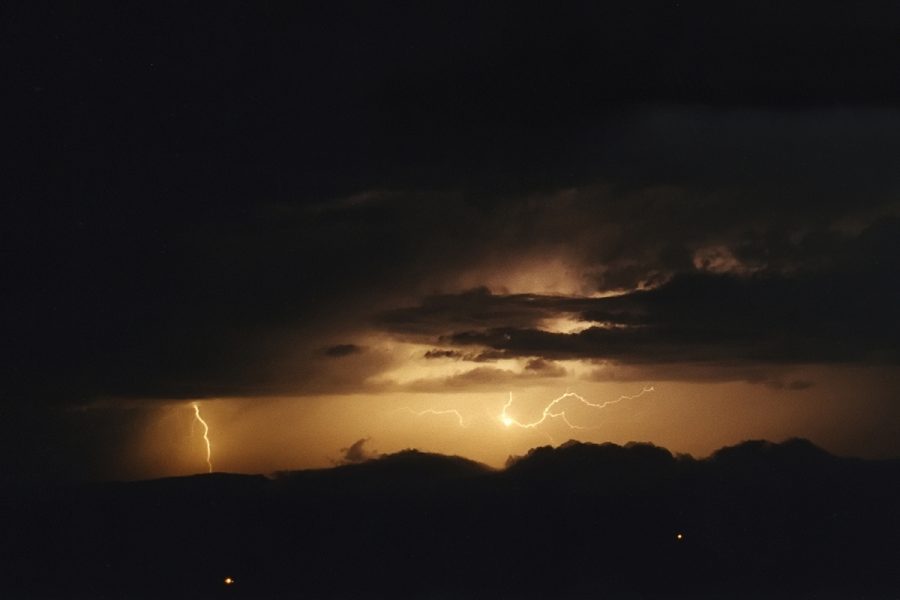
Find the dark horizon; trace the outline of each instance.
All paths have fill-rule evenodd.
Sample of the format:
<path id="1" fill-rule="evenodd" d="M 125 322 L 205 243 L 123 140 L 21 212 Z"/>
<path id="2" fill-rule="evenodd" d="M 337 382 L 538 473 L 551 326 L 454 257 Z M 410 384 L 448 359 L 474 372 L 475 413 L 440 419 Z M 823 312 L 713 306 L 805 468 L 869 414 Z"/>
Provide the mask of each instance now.
<path id="1" fill-rule="evenodd" d="M 431 597 L 510 598 L 572 598 L 590 596 L 621 598 L 771 597 L 776 598 L 890 598 L 900 583 L 896 572 L 898 523 L 893 508 L 900 499 L 900 460 L 869 461 L 834 457 L 802 439 L 782 443 L 746 442 L 699 461 L 650 444 L 602 445 L 572 441 L 556 448 L 536 448 L 499 471 L 465 459 L 409 450 L 371 459 L 350 456 L 350 462 L 334 468 L 284 473 L 271 477 L 217 473 L 139 482 L 71 485 L 63 493 L 6 497 L 9 519 L 1 547 L 7 590 L 30 597 L 249 597 L 416 598 Z"/>
<path id="2" fill-rule="evenodd" d="M 900 460 L 892 457 L 876 458 L 834 454 L 802 437 L 790 437 L 780 440 L 752 439 L 743 440 L 714 450 L 706 455 L 696 456 L 689 453 L 675 452 L 651 442 L 634 440 L 622 443 L 583 441 L 575 438 L 559 443 L 550 443 L 531 447 L 521 454 L 512 454 L 499 466 L 488 464 L 457 454 L 448 454 L 409 447 L 386 453 L 371 451 L 369 439 L 363 438 L 341 449 L 337 458 L 332 459 L 329 465 L 291 469 L 283 469 L 267 472 L 249 472 L 214 470 L 207 472 L 200 470 L 193 473 L 146 478 L 124 479 L 71 480 L 65 481 L 27 479 L 19 482 L 5 481 L 6 489 L 24 493 L 49 489 L 78 487 L 84 485 L 123 484 L 208 477 L 229 476 L 272 479 L 337 470 L 399 459 L 405 456 L 420 457 L 432 457 L 465 463 L 475 469 L 496 473 L 503 472 L 519 462 L 538 454 L 562 450 L 575 446 L 618 448 L 646 447 L 660 450 L 679 460 L 698 462 L 714 461 L 719 456 L 742 449 L 757 448 L 803 447 L 834 460 L 863 463 L 893 463 Z"/>

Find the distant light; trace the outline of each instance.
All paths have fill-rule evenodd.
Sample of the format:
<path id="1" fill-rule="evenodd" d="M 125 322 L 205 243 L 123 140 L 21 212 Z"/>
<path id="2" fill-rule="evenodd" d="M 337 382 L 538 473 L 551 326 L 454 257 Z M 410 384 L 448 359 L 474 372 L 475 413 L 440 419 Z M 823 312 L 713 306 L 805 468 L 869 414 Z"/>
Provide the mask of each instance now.
<path id="1" fill-rule="evenodd" d="M 513 419 L 505 415 L 501 417 L 502 424 L 503 423 L 506 427 L 510 427 L 513 423 Z"/>
<path id="2" fill-rule="evenodd" d="M 235 580 L 231 577 L 225 577 L 224 580 L 223 579 L 225 585 L 229 585 L 229 586 L 235 583 Z"/>
<path id="3" fill-rule="evenodd" d="M 680 532 L 676 533 L 675 537 L 677 541 L 683 541 L 684 539 L 684 534 Z"/>

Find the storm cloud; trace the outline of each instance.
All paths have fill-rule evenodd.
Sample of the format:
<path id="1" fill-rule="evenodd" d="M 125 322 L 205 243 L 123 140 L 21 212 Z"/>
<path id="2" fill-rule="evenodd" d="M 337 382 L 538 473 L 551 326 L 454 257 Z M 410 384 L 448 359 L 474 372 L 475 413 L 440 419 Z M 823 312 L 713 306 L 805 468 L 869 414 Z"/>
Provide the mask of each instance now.
<path id="1" fill-rule="evenodd" d="M 213 13 L 199 6 L 20 7 L 5 32 L 11 124 L 4 133 L 12 152 L 0 228 L 4 275 L 0 401 L 12 425 L 95 404 L 375 391 L 402 361 L 473 368 L 434 375 L 457 389 L 487 381 L 572 375 L 564 360 L 615 364 L 624 376 L 643 365 L 671 375 L 704 371 L 711 380 L 754 379 L 802 388 L 782 367 L 799 363 L 896 365 L 900 191 L 900 80 L 896 76 L 900 12 L 890 4 L 641 2 L 618 6 L 577 1 L 553 9 L 542 3 L 471 5 L 456 2 L 389 7 L 350 2 L 274 7 L 222 2 Z"/>
<path id="2" fill-rule="evenodd" d="M 769 244 L 749 244 L 738 238 L 733 256 L 756 261 L 757 268 L 715 272 L 702 262 L 682 272 L 674 272 L 660 286 L 601 298 L 493 294 L 483 289 L 458 294 L 429 297 L 418 306 L 386 312 L 379 323 L 386 329 L 402 335 L 418 335 L 454 348 L 481 347 L 497 352 L 496 357 L 536 357 L 550 359 L 603 359 L 627 363 L 768 363 L 867 362 L 896 364 L 898 357 L 894 343 L 900 333 L 893 313 L 900 298 L 900 285 L 892 273 L 898 268 L 900 220 L 882 219 L 853 236 L 829 235 L 822 239 L 802 239 L 793 244 L 776 238 Z M 578 332 L 550 331 L 540 326 L 544 321 L 565 315 L 584 325 Z"/>

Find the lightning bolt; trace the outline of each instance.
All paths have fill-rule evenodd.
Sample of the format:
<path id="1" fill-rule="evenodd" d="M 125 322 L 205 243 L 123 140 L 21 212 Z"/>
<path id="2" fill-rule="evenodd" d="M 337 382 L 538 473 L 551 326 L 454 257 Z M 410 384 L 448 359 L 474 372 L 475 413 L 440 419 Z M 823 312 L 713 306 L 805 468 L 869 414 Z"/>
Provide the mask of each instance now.
<path id="1" fill-rule="evenodd" d="M 404 407 L 399 409 L 413 414 L 417 416 L 432 415 L 444 415 L 451 414 L 456 416 L 460 427 L 467 427 L 463 416 L 458 410 L 454 409 L 439 410 L 433 409 L 429 409 L 421 411 L 414 411 L 412 408 Z"/>
<path id="2" fill-rule="evenodd" d="M 201 416 L 198 403 L 194 402 L 192 405 L 194 409 L 196 421 L 199 421 L 203 428 L 203 437 L 206 447 L 206 461 L 208 465 L 208 472 L 212 474 L 211 451 L 211 445 L 209 437 L 208 438 L 209 429 L 208 425 Z"/>
<path id="3" fill-rule="evenodd" d="M 601 409 L 625 400 L 635 399 L 647 393 L 655 391 L 654 386 L 646 386 L 639 393 L 632 395 L 623 395 L 615 399 L 600 403 L 593 403 L 576 393 L 568 392 L 554 399 L 544 407 L 539 420 L 523 423 L 508 415 L 507 411 L 513 403 L 512 392 L 509 393 L 509 398 L 503 407 L 499 419 L 502 424 L 508 428 L 514 425 L 524 429 L 535 429 L 549 418 L 557 418 L 564 422 L 570 429 L 589 429 L 585 427 L 573 424 L 568 418 L 564 409 L 559 409 L 557 405 L 569 398 L 575 398 L 583 405 L 594 408 Z"/>

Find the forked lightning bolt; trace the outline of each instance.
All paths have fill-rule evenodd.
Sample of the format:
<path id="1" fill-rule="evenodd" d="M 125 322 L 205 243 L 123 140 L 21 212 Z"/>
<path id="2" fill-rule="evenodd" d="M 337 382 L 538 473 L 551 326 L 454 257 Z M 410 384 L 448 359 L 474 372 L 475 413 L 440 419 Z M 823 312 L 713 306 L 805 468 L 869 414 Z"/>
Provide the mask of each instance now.
<path id="1" fill-rule="evenodd" d="M 195 401 L 192 405 L 195 412 L 195 419 L 203 426 L 203 437 L 206 447 L 206 460 L 208 467 L 208 472 L 212 474 L 211 451 L 211 444 L 208 436 L 209 430 L 208 424 L 203 419 L 200 414 L 199 406 Z"/>
<path id="2" fill-rule="evenodd" d="M 600 403 L 593 403 L 573 392 L 568 392 L 556 398 L 545 406 L 539 419 L 531 422 L 521 422 L 508 415 L 507 411 L 511 406 L 513 401 L 512 391 L 498 418 L 505 427 L 515 426 L 527 429 L 534 429 L 550 418 L 557 418 L 563 421 L 571 429 L 588 429 L 585 427 L 577 425 L 570 422 L 564 409 L 557 408 L 561 402 L 569 398 L 575 398 L 583 405 L 594 408 L 601 409 L 624 400 L 635 399 L 643 395 L 654 391 L 654 386 L 646 386 L 639 393 L 632 395 L 624 395 L 612 400 Z"/>
<path id="3" fill-rule="evenodd" d="M 415 411 L 409 407 L 405 407 L 400 409 L 418 416 L 431 415 L 444 415 L 451 414 L 456 416 L 458 422 L 461 427 L 465 428 L 467 425 L 462 415 L 458 410 L 454 409 L 439 410 L 433 409 L 429 409 L 421 411 Z"/>
<path id="4" fill-rule="evenodd" d="M 514 426 L 525 429 L 535 429 L 549 419 L 560 419 L 568 428 L 583 430 L 592 428 L 575 424 L 570 421 L 565 410 L 559 405 L 567 399 L 574 398 L 583 405 L 591 408 L 602 409 L 625 400 L 635 399 L 656 390 L 653 386 L 646 386 L 639 393 L 632 395 L 623 395 L 611 400 L 599 403 L 590 402 L 579 394 L 572 392 L 567 392 L 549 402 L 542 411 L 540 418 L 530 422 L 522 422 L 509 415 L 507 411 L 511 408 L 513 400 L 511 391 L 498 419 L 506 427 Z M 457 409 L 428 409 L 420 411 L 416 411 L 408 407 L 404 407 L 396 410 L 408 412 L 417 416 L 434 415 L 451 415 L 455 416 L 459 426 L 464 428 L 469 426 L 462 414 Z"/>

